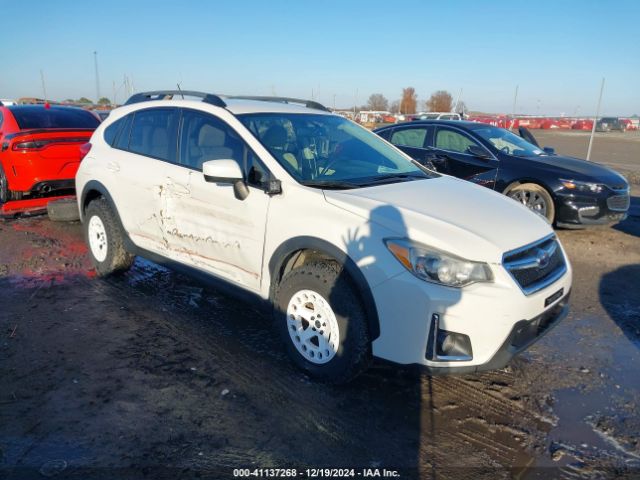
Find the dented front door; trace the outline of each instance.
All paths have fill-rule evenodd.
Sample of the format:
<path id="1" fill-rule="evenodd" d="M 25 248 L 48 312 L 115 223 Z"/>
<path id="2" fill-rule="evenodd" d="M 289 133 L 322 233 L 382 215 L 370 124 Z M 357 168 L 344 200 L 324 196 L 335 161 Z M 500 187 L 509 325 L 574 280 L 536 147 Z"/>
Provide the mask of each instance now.
<path id="1" fill-rule="evenodd" d="M 175 165 L 170 167 L 171 173 L 165 177 L 162 191 L 159 196 L 158 215 L 170 257 L 211 273 L 246 288 L 258 291 L 260 286 L 264 234 L 270 197 L 259 189 L 251 187 L 249 196 L 241 201 L 234 196 L 233 186 L 206 182 L 201 171 Z"/>

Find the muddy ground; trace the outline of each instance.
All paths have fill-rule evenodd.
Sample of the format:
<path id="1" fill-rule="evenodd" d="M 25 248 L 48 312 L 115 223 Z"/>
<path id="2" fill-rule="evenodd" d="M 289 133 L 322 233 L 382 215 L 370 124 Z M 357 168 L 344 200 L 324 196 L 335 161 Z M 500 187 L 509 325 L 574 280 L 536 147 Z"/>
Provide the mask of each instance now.
<path id="1" fill-rule="evenodd" d="M 88 262 L 80 224 L 55 224 L 42 217 L 0 222 L 0 479 L 50 478 L 233 478 L 233 468 L 276 467 L 383 467 L 400 470 L 403 478 L 638 478 L 640 469 L 640 217 L 633 216 L 614 228 L 559 232 L 575 269 L 571 314 L 564 322 L 504 370 L 475 375 L 433 378 L 408 370 L 378 364 L 346 388 L 315 384 L 293 368 L 274 337 L 268 316 L 234 299 L 140 259 L 128 274 L 108 280 L 95 278 Z M 634 186 L 635 202 L 640 194 Z"/>

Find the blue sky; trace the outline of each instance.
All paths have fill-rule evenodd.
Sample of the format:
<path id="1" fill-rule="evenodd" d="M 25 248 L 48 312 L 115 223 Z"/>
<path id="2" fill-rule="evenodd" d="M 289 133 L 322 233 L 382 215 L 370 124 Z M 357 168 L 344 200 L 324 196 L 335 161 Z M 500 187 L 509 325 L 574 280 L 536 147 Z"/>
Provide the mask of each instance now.
<path id="1" fill-rule="evenodd" d="M 557 115 L 594 114 L 601 78 L 606 77 L 602 113 L 628 115 L 640 112 L 640 1 L 467 1 L 349 1 L 219 0 L 149 1 L 0 0 L 3 23 L 0 35 L 0 97 L 42 96 L 40 69 L 44 71 L 48 96 L 54 99 L 96 97 L 93 50 L 97 51 L 102 96 L 113 97 L 113 83 L 120 86 L 126 73 L 137 90 L 172 88 L 180 81 L 183 89 L 197 89 L 221 93 L 313 97 L 330 106 L 345 107 L 365 103 L 370 94 L 380 92 L 392 101 L 399 98 L 402 87 L 414 86 L 421 104 L 435 89 L 449 90 L 455 98 L 460 90 L 469 109 L 493 112 L 511 112 L 515 88 L 519 86 L 517 112 Z M 122 101 L 124 94 L 120 87 L 117 100 Z"/>

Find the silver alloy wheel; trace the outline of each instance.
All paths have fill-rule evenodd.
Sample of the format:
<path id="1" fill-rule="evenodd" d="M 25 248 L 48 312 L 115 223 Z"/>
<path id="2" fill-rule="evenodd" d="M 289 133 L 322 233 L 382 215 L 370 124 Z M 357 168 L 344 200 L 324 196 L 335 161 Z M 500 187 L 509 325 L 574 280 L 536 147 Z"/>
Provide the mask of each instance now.
<path id="1" fill-rule="evenodd" d="M 106 230 L 100 216 L 94 215 L 89 219 L 88 232 L 89 245 L 93 256 L 98 262 L 102 262 L 106 259 L 107 255 L 108 246 Z"/>
<path id="2" fill-rule="evenodd" d="M 517 189 L 508 194 L 509 197 L 521 203 L 528 208 L 544 217 L 546 220 L 548 207 L 546 201 L 539 192 L 529 190 Z"/>
<path id="3" fill-rule="evenodd" d="M 314 364 L 325 364 L 333 359 L 338 349 L 340 338 L 340 334 L 336 317 L 327 300 L 317 292 L 305 289 L 295 293 L 289 301 L 287 309 L 287 326 L 290 337 L 295 347 L 304 358 Z"/>

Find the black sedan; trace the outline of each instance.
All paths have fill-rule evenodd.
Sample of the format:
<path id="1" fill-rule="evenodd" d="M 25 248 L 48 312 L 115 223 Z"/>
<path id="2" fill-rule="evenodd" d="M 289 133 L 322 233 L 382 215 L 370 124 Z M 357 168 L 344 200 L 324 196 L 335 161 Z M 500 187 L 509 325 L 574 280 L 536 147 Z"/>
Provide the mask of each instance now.
<path id="1" fill-rule="evenodd" d="M 486 124 L 462 121 L 427 120 L 404 123 L 383 127 L 373 131 L 424 165 L 439 172 L 458 177 L 498 191 L 522 203 L 532 210 L 547 218 L 549 222 L 562 227 L 577 227 L 618 222 L 626 218 L 630 202 L 629 186 L 624 177 L 608 167 L 581 159 L 556 155 L 552 148 L 540 148 L 535 139 L 526 129 L 521 129 L 521 135 L 527 137 L 529 141 L 509 131 Z"/>

